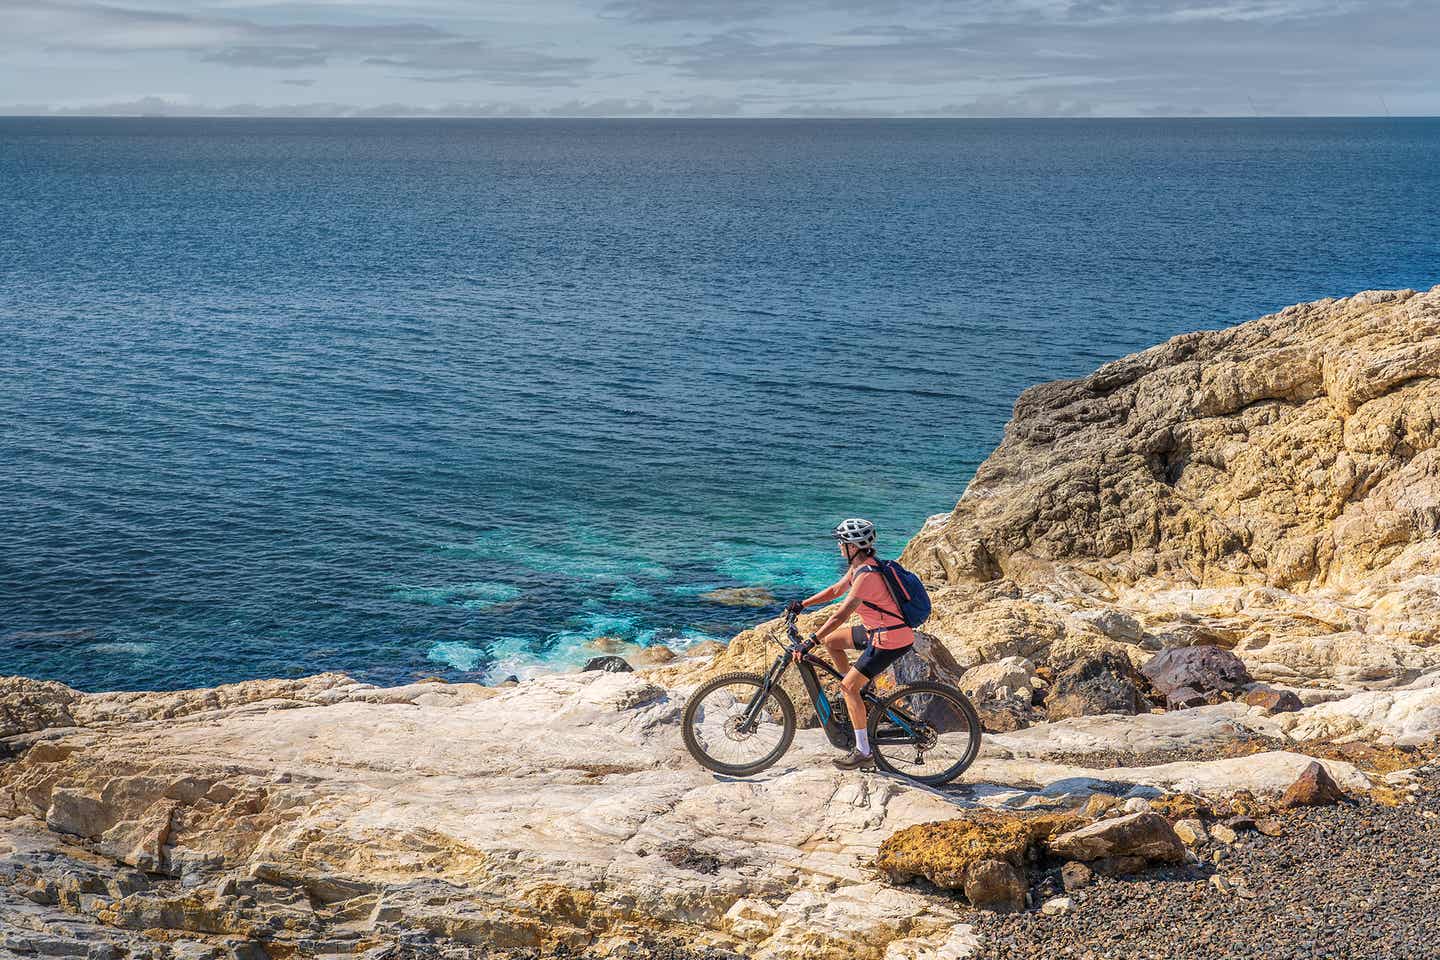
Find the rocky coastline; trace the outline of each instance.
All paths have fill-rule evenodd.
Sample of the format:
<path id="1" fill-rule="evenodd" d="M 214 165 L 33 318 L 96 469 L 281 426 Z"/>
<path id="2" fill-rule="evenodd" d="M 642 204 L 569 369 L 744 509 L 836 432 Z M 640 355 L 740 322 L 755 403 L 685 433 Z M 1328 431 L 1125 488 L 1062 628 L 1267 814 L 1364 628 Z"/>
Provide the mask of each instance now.
<path id="1" fill-rule="evenodd" d="M 687 692 L 716 672 L 760 667 L 774 655 L 772 620 L 697 658 L 646 657 L 632 669 L 549 676 L 497 687 L 430 682 L 380 689 L 338 674 L 163 693 L 81 693 L 52 682 L 0 677 L 0 956 L 152 960 L 286 960 L 293 957 L 714 957 L 957 960 L 962 957 L 1440 956 L 1437 898 L 1440 763 L 1440 290 L 1375 291 L 1293 307 L 1226 330 L 1187 334 L 1076 379 L 1025 391 L 1002 440 L 950 513 L 930 519 L 902 555 L 932 586 L 936 613 L 898 674 L 950 679 L 973 696 L 990 731 L 975 767 L 944 791 L 831 767 L 821 732 L 804 728 L 780 765 L 749 781 L 710 776 L 684 754 L 677 723 Z"/>

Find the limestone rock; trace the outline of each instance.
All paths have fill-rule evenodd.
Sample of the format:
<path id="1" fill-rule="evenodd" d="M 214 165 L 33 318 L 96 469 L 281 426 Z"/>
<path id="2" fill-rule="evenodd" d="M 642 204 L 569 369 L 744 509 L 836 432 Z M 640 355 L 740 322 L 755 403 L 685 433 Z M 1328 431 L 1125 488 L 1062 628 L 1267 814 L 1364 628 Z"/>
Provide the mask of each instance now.
<path id="1" fill-rule="evenodd" d="M 1298 740 L 1322 739 L 1340 741 L 1363 740 L 1385 745 L 1418 746 L 1434 741 L 1440 734 L 1440 687 L 1418 686 L 1413 689 L 1361 692 L 1345 698 L 1315 705 L 1277 718 L 1286 734 Z"/>
<path id="2" fill-rule="evenodd" d="M 951 820 L 916 825 L 897 832 L 883 841 L 877 853 L 876 868 L 893 883 L 902 884 L 922 876 L 938 887 L 955 890 L 966 885 L 969 867 L 980 860 L 1003 861 L 1022 868 L 1032 844 L 1075 821 L 1074 815 L 1002 813 L 979 810 Z"/>
<path id="3" fill-rule="evenodd" d="M 0 677 L 0 739 L 53 727 L 69 726 L 73 724 L 70 708 L 82 695 L 63 684 L 20 677 Z"/>
<path id="4" fill-rule="evenodd" d="M 1012 731 L 1027 726 L 1039 717 L 1033 707 L 1036 677 L 1034 665 L 1022 657 L 1008 657 L 1001 660 L 971 668 L 961 676 L 957 685 L 971 700 L 981 718 L 986 731 Z"/>
<path id="5" fill-rule="evenodd" d="M 1281 800 L 1281 805 L 1285 807 L 1313 806 L 1334 804 L 1346 800 L 1346 795 L 1341 787 L 1336 783 L 1322 763 L 1316 761 L 1308 765 L 1297 780 L 1287 789 Z"/>
<path id="6" fill-rule="evenodd" d="M 628 657 L 628 661 L 634 666 L 648 666 L 662 664 L 675 660 L 677 655 L 669 648 L 660 644 L 656 644 L 642 647 Z"/>
<path id="7" fill-rule="evenodd" d="M 1185 818 L 1175 822 L 1173 829 L 1182 842 L 1188 846 L 1194 847 L 1208 840 L 1208 834 L 1202 821 L 1192 818 Z"/>
<path id="8" fill-rule="evenodd" d="M 1148 861 L 1179 862 L 1184 858 L 1185 846 L 1165 818 L 1151 812 L 1140 812 L 1116 818 L 1099 821 L 1055 837 L 1048 842 L 1049 851 L 1058 856 L 1085 862 L 1117 857 L 1139 857 Z"/>
<path id="9" fill-rule="evenodd" d="M 1199 641 L 1233 648 L 1255 678 L 1290 683 L 1325 681 L 1351 686 L 1404 683 L 1440 664 L 1440 585 L 1434 576 L 1440 545 L 1433 532 L 1440 487 L 1440 299 L 1439 287 L 1427 292 L 1377 291 L 1300 305 L 1227 329 L 1187 334 L 1104 366 L 1085 378 L 1033 386 L 1019 397 L 1002 443 L 980 467 L 953 511 L 926 524 L 900 558 L 930 584 L 937 622 L 961 638 L 951 649 L 976 649 L 982 662 L 1016 654 L 1047 664 L 1076 616 L 1056 619 L 1031 605 L 1062 601 L 1073 609 L 1117 609 L 1171 646 Z M 1007 596 L 985 595 L 1004 582 Z M 1027 630 L 1006 626 L 1024 615 Z"/>
<path id="10" fill-rule="evenodd" d="M 1067 913 L 1073 909 L 1074 901 L 1068 897 L 1054 897 L 1044 903 L 1041 908 L 1041 912 L 1048 916 L 1059 915 Z"/>
<path id="11" fill-rule="evenodd" d="M 684 656 L 698 658 L 703 657 L 708 658 L 716 656 L 724 652 L 727 644 L 717 640 L 704 640 L 683 650 Z"/>
<path id="12" fill-rule="evenodd" d="M 1103 607 L 1095 609 L 1084 609 L 1073 612 L 1072 616 L 1092 626 L 1111 639 L 1129 643 L 1138 643 L 1143 639 L 1144 631 L 1137 618 L 1119 609 L 1112 607 Z"/>

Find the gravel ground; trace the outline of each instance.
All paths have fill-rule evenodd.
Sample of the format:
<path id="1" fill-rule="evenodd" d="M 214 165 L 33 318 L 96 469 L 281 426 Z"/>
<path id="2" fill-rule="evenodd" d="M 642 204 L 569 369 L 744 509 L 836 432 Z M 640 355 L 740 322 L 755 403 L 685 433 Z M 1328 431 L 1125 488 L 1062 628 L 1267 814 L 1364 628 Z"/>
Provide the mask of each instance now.
<path id="1" fill-rule="evenodd" d="M 1304 753 L 1324 759 L 1344 760 L 1368 770 L 1384 772 L 1414 767 L 1430 759 L 1428 754 L 1416 751 L 1372 746 L 1363 743 L 1335 744 L 1321 742 L 1300 744 L 1268 737 L 1252 732 L 1244 732 L 1225 742 L 1196 748 L 1146 751 L 1142 752 L 1111 750 L 1076 753 L 1047 753 L 1044 758 L 1049 762 L 1067 764 L 1094 769 L 1152 766 L 1175 762 L 1197 762 L 1243 756 L 1276 750 Z"/>
<path id="2" fill-rule="evenodd" d="M 1012 915 L 976 914 L 974 922 L 984 944 L 977 958 L 1058 957 L 1078 960 L 1172 958 L 1329 958 L 1391 960 L 1440 957 L 1440 770 L 1432 768 L 1422 775 L 1420 800 L 1393 808 L 1367 801 L 1350 805 L 1292 811 L 1282 817 L 1287 834 L 1273 839 L 1250 831 L 1232 847 L 1212 840 L 1198 849 L 1204 865 L 1160 870 L 1124 879 L 1097 878 L 1095 884 L 1066 895 L 1074 900 L 1072 911 L 1051 917 L 1036 911 Z M 1033 875 L 1036 904 L 1060 894 L 1058 868 Z M 1211 884 L 1216 873 L 1236 886 L 1238 892 L 1222 893 Z M 1216 849 L 1223 855 L 1218 865 L 1210 861 Z"/>

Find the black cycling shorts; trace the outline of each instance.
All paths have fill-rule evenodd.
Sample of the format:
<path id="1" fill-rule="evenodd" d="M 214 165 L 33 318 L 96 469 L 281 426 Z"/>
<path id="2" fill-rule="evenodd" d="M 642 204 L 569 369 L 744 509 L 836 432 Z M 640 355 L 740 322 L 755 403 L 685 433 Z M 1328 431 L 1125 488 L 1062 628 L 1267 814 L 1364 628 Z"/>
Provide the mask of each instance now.
<path id="1" fill-rule="evenodd" d="M 884 671 L 911 649 L 913 643 L 898 648 L 882 649 L 874 646 L 869 633 L 864 626 L 858 624 L 852 627 L 851 639 L 853 647 L 863 652 L 853 666 L 870 681 Z"/>

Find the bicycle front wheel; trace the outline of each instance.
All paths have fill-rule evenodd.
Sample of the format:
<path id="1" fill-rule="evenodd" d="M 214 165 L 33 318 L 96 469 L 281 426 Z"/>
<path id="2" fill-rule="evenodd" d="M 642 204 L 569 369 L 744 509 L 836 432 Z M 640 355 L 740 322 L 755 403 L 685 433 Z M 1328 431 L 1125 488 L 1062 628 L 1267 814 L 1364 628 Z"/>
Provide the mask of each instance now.
<path id="1" fill-rule="evenodd" d="M 776 684 L 767 689 L 761 676 L 748 673 L 732 673 L 716 677 L 699 687 L 687 702 L 682 715 L 682 736 L 687 749 L 697 762 L 715 772 L 733 776 L 749 776 L 771 767 L 786 751 L 792 742 L 796 727 L 794 708 L 789 696 Z"/>
<path id="2" fill-rule="evenodd" d="M 974 762 L 980 747 L 981 723 L 969 700 L 956 689 L 941 683 L 921 682 L 902 687 L 883 699 L 878 707 L 871 710 L 868 722 L 868 735 L 877 765 L 883 770 L 930 785 L 945 784 L 956 778 Z"/>

